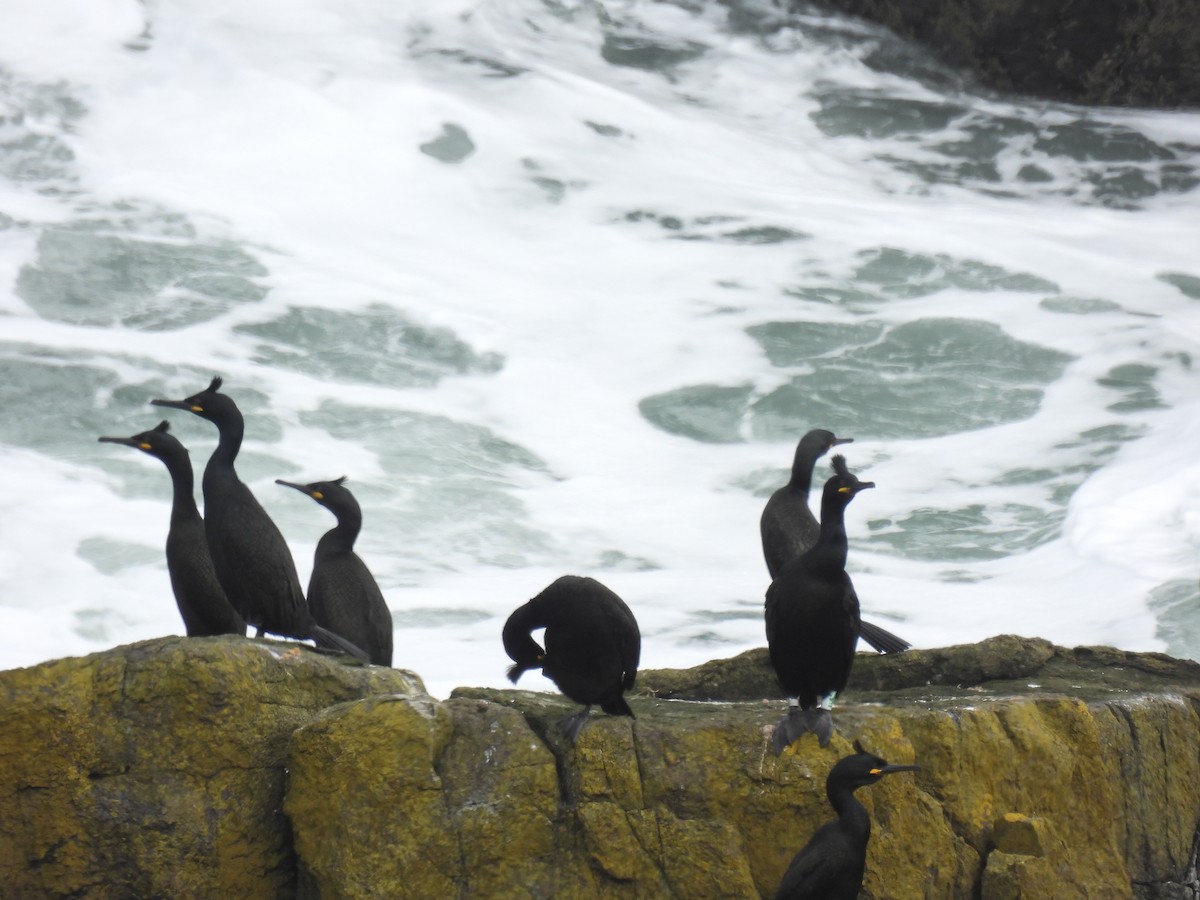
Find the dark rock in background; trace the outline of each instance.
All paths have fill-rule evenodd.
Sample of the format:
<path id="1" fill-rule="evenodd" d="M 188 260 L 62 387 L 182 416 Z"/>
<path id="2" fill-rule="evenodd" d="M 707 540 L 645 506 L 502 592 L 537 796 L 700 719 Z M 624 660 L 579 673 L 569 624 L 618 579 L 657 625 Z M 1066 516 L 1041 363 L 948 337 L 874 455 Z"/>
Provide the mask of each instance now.
<path id="1" fill-rule="evenodd" d="M 1098 3 L 1075 0 L 1047 3 L 1036 0 L 821 0 L 820 5 L 836 12 L 858 16 L 883 25 L 901 37 L 918 42 L 948 66 L 972 73 L 982 84 L 994 90 L 1080 104 L 1164 108 L 1200 108 L 1200 5 L 1192 0 L 1112 0 Z"/>

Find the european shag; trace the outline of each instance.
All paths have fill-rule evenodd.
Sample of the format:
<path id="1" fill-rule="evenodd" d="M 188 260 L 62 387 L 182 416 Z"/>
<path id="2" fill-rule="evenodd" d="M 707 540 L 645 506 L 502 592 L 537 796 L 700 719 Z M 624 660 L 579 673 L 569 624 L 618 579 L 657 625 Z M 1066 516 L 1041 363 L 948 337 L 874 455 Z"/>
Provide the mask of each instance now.
<path id="1" fill-rule="evenodd" d="M 525 670 L 540 669 L 571 700 L 585 705 L 583 711 L 562 721 L 567 739 L 574 744 L 594 704 L 610 715 L 634 716 L 623 695 L 634 687 L 640 655 L 640 631 L 632 611 L 618 595 L 592 577 L 562 576 L 510 615 L 503 629 L 503 642 L 506 652 L 515 661 L 506 674 L 514 684 Z M 544 649 L 532 638 L 530 632 L 544 627 Z"/>
<path id="2" fill-rule="evenodd" d="M 307 595 L 310 611 L 318 624 L 345 638 L 364 650 L 374 664 L 391 667 L 393 654 L 393 623 L 390 611 L 374 577 L 353 548 L 362 526 L 362 515 L 359 503 L 345 484 L 343 478 L 300 485 L 277 478 L 276 483 L 302 492 L 333 513 L 337 521 L 336 526 L 324 534 L 317 544 Z"/>
<path id="3" fill-rule="evenodd" d="M 164 420 L 155 428 L 127 438 L 99 437 L 98 441 L 119 444 L 140 450 L 164 463 L 172 479 L 173 497 L 166 546 L 167 565 L 174 596 L 188 636 L 209 636 L 223 634 L 246 634 L 246 624 L 230 603 L 216 576 L 206 540 L 203 521 L 194 499 L 194 476 L 188 451 L 168 430 L 170 425 Z"/>
<path id="4" fill-rule="evenodd" d="M 877 782 L 886 775 L 920 769 L 914 765 L 891 765 L 881 758 L 865 751 L 856 740 L 855 754 L 842 758 L 833 766 L 826 780 L 826 795 L 838 818 L 822 826 L 803 849 L 794 857 L 775 895 L 775 900 L 856 900 L 861 890 L 871 826 L 869 814 L 853 794 L 857 789 Z"/>
<path id="5" fill-rule="evenodd" d="M 760 518 L 760 530 L 763 554 L 771 579 L 778 577 L 790 562 L 798 558 L 816 542 L 820 527 L 809 506 L 809 497 L 814 467 L 818 459 L 835 446 L 852 442 L 854 438 L 839 438 L 828 430 L 814 429 L 807 432 L 796 446 L 790 481 L 771 495 Z M 860 638 L 882 654 L 900 652 L 909 648 L 910 643 L 873 623 L 864 620 L 861 624 Z"/>
<path id="6" fill-rule="evenodd" d="M 151 400 L 154 405 L 186 410 L 212 422 L 218 429 L 219 441 L 206 466 L 202 479 L 206 536 L 216 575 L 231 603 L 247 623 L 256 627 L 258 637 L 264 632 L 300 639 L 312 639 L 324 648 L 341 650 L 367 662 L 367 654 L 350 642 L 315 623 L 302 592 L 292 556 L 281 532 L 236 473 L 234 464 L 244 436 L 244 419 L 234 400 L 219 392 L 223 380 L 216 376 L 206 389 L 181 401 Z"/>
<path id="7" fill-rule="evenodd" d="M 820 529 L 818 541 L 774 580 L 766 592 L 765 617 L 770 659 L 780 684 L 790 701 L 789 713 L 775 729 L 773 744 L 776 753 L 780 753 L 804 732 L 816 732 L 821 746 L 827 745 L 833 730 L 830 710 L 837 695 L 845 688 L 853 663 L 860 626 L 860 603 L 846 569 L 848 544 L 844 521 L 845 508 L 859 491 L 874 487 L 874 483 L 861 481 L 849 471 L 842 456 L 835 456 L 832 461 L 835 474 L 825 482 L 822 495 Z"/>

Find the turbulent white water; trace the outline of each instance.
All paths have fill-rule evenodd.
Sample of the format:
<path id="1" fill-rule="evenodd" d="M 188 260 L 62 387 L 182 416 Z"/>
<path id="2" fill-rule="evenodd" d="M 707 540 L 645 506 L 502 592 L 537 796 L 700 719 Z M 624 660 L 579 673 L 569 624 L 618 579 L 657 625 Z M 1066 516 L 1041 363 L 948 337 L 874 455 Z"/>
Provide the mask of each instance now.
<path id="1" fill-rule="evenodd" d="M 306 0 L 34 2 L 8 2 L 0 35 L 0 375 L 0 668 L 181 632 L 162 557 L 171 490 L 159 462 L 95 438 L 144 431 L 166 415 L 200 468 L 216 441 L 209 423 L 147 402 L 196 392 L 218 373 L 248 418 L 239 471 L 286 532 L 306 581 L 316 540 L 333 520 L 309 500 L 272 482 L 348 476 L 366 515 L 359 546 L 395 612 L 397 665 L 417 670 L 440 697 L 457 684 L 504 684 L 499 630 L 507 613 L 562 573 L 593 574 L 626 598 L 642 624 L 644 667 L 686 666 L 763 644 L 764 569 L 756 524 L 766 496 L 785 480 L 797 438 L 817 425 L 857 439 L 845 452 L 853 470 L 879 485 L 849 507 L 850 564 L 867 616 L 924 647 L 1010 632 L 1200 657 L 1200 402 L 1195 368 L 1200 349 L 1200 114 L 1082 109 L 977 92 L 877 30 L 812 12 L 783 18 L 766 3 Z"/>

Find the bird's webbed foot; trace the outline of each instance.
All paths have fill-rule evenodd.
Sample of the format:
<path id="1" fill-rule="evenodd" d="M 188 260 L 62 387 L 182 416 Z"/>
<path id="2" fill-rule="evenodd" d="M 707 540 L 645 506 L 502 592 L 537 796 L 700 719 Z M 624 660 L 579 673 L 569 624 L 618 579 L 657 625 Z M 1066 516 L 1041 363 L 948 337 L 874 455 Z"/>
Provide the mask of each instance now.
<path id="1" fill-rule="evenodd" d="M 780 755 L 796 740 L 806 733 L 812 733 L 817 736 L 820 747 L 824 748 L 829 744 L 833 731 L 832 717 L 829 710 L 824 708 L 803 709 L 792 707 L 785 718 L 778 723 L 773 732 L 772 739 L 772 748 L 776 755 Z"/>

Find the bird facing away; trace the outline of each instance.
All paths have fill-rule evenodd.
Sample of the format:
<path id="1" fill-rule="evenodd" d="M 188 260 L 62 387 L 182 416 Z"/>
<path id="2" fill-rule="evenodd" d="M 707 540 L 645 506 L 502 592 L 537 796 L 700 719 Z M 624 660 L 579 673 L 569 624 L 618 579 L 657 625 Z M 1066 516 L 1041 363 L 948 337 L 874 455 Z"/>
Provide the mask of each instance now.
<path id="1" fill-rule="evenodd" d="M 846 569 L 848 544 L 843 515 L 848 504 L 862 490 L 874 487 L 874 483 L 861 481 L 847 469 L 844 458 L 836 455 L 832 461 L 835 474 L 826 481 L 822 494 L 820 530 L 817 542 L 774 580 L 766 592 L 765 619 L 770 659 L 780 684 L 790 701 L 789 713 L 775 729 L 773 744 L 776 753 L 780 753 L 804 732 L 816 732 L 821 746 L 827 745 L 833 730 L 830 710 L 837 695 L 845 688 L 851 669 L 860 627 L 860 602 Z"/>
<path id="2" fill-rule="evenodd" d="M 788 563 L 798 558 L 816 542 L 819 534 L 819 523 L 810 510 L 808 501 L 815 464 L 819 458 L 835 446 L 853 442 L 854 438 L 838 438 L 830 430 L 814 429 L 807 432 L 797 444 L 789 482 L 772 494 L 764 508 L 760 520 L 760 530 L 763 554 L 771 579 L 778 577 Z"/>
<path id="3" fill-rule="evenodd" d="M 818 459 L 835 446 L 852 442 L 854 438 L 840 438 L 825 429 L 812 429 L 802 437 L 796 448 L 790 481 L 771 495 L 760 518 L 760 531 L 763 554 L 771 579 L 777 578 L 789 563 L 803 555 L 818 539 L 820 527 L 808 503 L 814 467 Z M 860 638 L 881 653 L 896 653 L 910 648 L 908 642 L 872 622 L 862 621 Z"/>
<path id="4" fill-rule="evenodd" d="M 172 481 L 173 497 L 166 546 L 167 565 L 174 596 L 188 636 L 209 636 L 223 634 L 245 635 L 246 624 L 230 603 L 216 576 L 208 548 L 202 519 L 194 499 L 194 476 L 188 451 L 169 431 L 169 423 L 164 420 L 156 428 L 126 438 L 101 437 L 97 440 L 135 448 L 164 462 Z"/>
<path id="5" fill-rule="evenodd" d="M 803 849 L 794 857 L 775 895 L 775 900 L 857 900 L 861 889 L 871 826 L 869 814 L 853 793 L 859 788 L 876 783 L 886 775 L 920 769 L 915 765 L 891 765 L 881 758 L 865 751 L 856 740 L 854 746 L 855 754 L 844 757 L 835 764 L 826 779 L 826 795 L 838 818 L 822 826 Z"/>
<path id="6" fill-rule="evenodd" d="M 300 491 L 334 514 L 337 525 L 324 534 L 317 544 L 307 595 L 311 614 L 318 624 L 345 638 L 364 650 L 373 664 L 391 667 L 393 654 L 393 623 L 390 611 L 374 577 L 353 548 L 362 526 L 362 515 L 359 503 L 345 484 L 343 478 L 300 485 L 277 478 L 276 483 Z"/>
<path id="7" fill-rule="evenodd" d="M 506 674 L 514 684 L 525 670 L 540 669 L 569 699 L 585 705 L 583 711 L 562 721 L 567 739 L 574 744 L 594 704 L 610 715 L 634 716 L 623 695 L 634 687 L 640 655 L 640 631 L 632 611 L 618 595 L 591 577 L 562 576 L 510 615 L 503 629 L 503 642 L 506 652 L 515 661 Z M 545 650 L 530 635 L 537 628 L 544 628 Z"/>
<path id="8" fill-rule="evenodd" d="M 260 636 L 265 632 L 300 639 L 312 639 L 325 648 L 341 650 L 367 662 L 366 654 L 350 642 L 318 625 L 313 619 L 301 589 L 294 562 L 281 532 L 236 473 L 234 464 L 244 436 L 244 419 L 234 400 L 219 391 L 223 380 L 216 376 L 205 390 L 179 401 L 152 399 L 154 405 L 186 410 L 213 423 L 218 428 L 219 443 L 209 459 L 202 478 L 206 537 L 216 575 L 232 605 Z"/>

